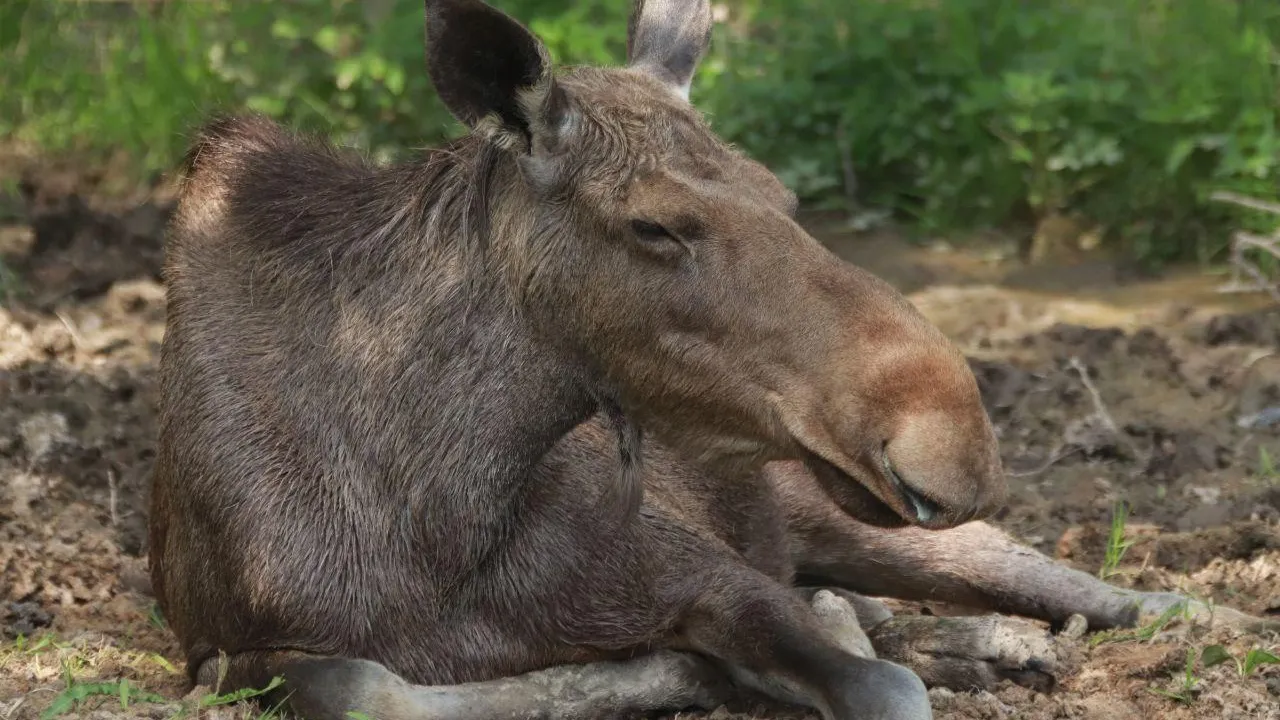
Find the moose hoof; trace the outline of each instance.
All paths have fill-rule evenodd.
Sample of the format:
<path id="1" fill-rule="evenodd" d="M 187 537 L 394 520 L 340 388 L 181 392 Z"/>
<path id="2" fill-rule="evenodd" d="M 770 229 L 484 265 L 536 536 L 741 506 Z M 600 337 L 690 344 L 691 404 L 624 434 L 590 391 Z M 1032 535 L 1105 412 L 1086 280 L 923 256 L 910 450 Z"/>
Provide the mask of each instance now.
<path id="1" fill-rule="evenodd" d="M 926 686 L 919 676 L 906 667 L 882 660 L 859 659 L 850 669 L 852 673 L 848 682 L 843 685 L 839 697 L 830 703 L 833 717 L 837 720 L 932 720 L 933 714 Z"/>
<path id="2" fill-rule="evenodd" d="M 1206 624 L 1214 628 L 1228 628 L 1253 634 L 1280 633 L 1280 619 L 1263 618 L 1251 615 L 1229 607 L 1218 605 L 1213 606 L 1174 592 L 1142 592 L 1138 594 L 1139 614 L 1137 625 L 1145 625 L 1158 619 L 1176 608 L 1178 617 L 1188 617 L 1198 623 Z"/>
<path id="3" fill-rule="evenodd" d="M 1005 679 L 1040 692 L 1051 692 L 1056 683 L 1056 674 L 1062 662 L 1062 646 L 1044 629 L 1024 620 L 991 615 L 975 617 L 896 616 L 871 629 L 869 635 L 878 657 L 899 663 L 914 670 L 929 687 L 944 687 L 955 691 L 992 690 Z"/>

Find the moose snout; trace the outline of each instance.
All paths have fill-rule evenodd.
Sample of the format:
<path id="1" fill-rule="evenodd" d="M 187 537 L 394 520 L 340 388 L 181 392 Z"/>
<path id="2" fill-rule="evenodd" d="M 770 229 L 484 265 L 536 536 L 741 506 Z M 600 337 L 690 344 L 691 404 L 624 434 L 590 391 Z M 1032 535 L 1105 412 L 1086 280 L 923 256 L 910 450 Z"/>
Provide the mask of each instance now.
<path id="1" fill-rule="evenodd" d="M 937 411 L 915 414 L 905 419 L 900 430 L 884 446 L 882 452 L 883 472 L 887 481 L 900 496 L 900 507 L 913 516 L 905 518 L 925 528 L 942 529 L 989 517 L 1002 508 L 1007 496 L 1007 484 L 999 457 L 997 441 L 985 416 L 966 412 L 967 418 Z"/>

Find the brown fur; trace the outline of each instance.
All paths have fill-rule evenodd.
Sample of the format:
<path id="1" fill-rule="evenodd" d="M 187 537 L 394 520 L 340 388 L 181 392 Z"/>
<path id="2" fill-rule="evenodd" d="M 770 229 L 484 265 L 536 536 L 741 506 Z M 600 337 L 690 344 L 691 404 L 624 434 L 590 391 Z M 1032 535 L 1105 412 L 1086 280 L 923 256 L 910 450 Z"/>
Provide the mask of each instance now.
<path id="1" fill-rule="evenodd" d="M 348 707 L 386 718 L 487 716 L 464 709 L 478 690 L 441 686 L 549 672 L 505 684 L 503 713 L 524 717 L 566 663 L 593 663 L 583 678 L 622 677 L 612 661 L 666 648 L 696 652 L 746 679 L 779 686 L 831 717 L 928 717 L 922 684 L 898 665 L 858 657 L 825 635 L 809 606 L 790 590 L 796 563 L 845 586 L 894 586 L 839 574 L 860 562 L 856 545 L 885 526 L 953 527 L 993 512 L 1005 493 L 995 440 L 969 369 L 956 349 L 890 286 L 831 255 L 792 221 L 795 199 L 766 169 L 719 141 L 679 91 L 704 49 L 710 23 L 706 0 L 651 0 L 637 5 L 631 67 L 551 73 L 542 46 L 519 25 L 475 0 L 427 0 L 428 53 L 433 82 L 473 134 L 403 165 L 381 169 L 253 117 L 220 118 L 193 142 L 165 260 L 170 314 L 161 358 L 162 420 L 152 498 L 150 549 L 154 590 L 196 676 L 208 679 L 220 652 L 229 656 L 227 683 L 241 687 L 284 674 L 295 711 L 335 719 Z M 700 673 L 688 656 L 661 654 L 613 710 L 677 708 L 706 698 L 673 690 Z M 645 485 L 643 504 L 619 517 L 601 510 L 627 488 L 618 478 Z M 555 705 L 553 716 L 596 716 L 599 705 Z M 818 541 L 852 542 L 831 568 Z M 921 516 L 900 481 L 934 512 Z"/>

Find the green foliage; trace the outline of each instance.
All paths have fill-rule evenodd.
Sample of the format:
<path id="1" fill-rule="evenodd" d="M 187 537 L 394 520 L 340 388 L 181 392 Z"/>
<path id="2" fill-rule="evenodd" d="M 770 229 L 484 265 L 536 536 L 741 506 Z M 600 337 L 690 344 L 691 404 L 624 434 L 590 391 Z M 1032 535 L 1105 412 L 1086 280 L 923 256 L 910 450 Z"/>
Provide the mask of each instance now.
<path id="1" fill-rule="evenodd" d="M 1278 471 L 1270 454 L 1264 446 L 1259 446 L 1259 461 L 1257 474 L 1263 479 L 1269 481 L 1274 481 L 1280 478 L 1280 471 Z"/>
<path id="2" fill-rule="evenodd" d="M 243 688 L 233 692 L 221 694 L 209 694 L 202 697 L 199 701 L 200 708 L 228 705 L 237 703 L 264 695 L 284 684 L 284 678 L 276 675 L 264 688 Z"/>
<path id="3" fill-rule="evenodd" d="M 1132 630 L 1118 628 L 1102 631 L 1092 636 L 1089 641 L 1090 647 L 1111 643 L 1134 641 L 1148 642 L 1154 640 L 1156 636 L 1182 615 L 1184 619 L 1190 615 L 1190 605 L 1184 602 L 1180 602 L 1172 605 L 1146 625 Z"/>
<path id="4" fill-rule="evenodd" d="M 0 260 L 0 308 L 12 303 L 20 289 L 18 279 L 15 273 L 11 270 Z"/>
<path id="5" fill-rule="evenodd" d="M 128 679 L 94 683 L 81 683 L 72 679 L 68 673 L 66 687 L 40 715 L 41 720 L 45 720 L 66 714 L 76 709 L 92 698 L 110 697 L 118 699 L 121 709 L 128 709 L 130 703 L 163 703 L 167 700 L 162 696 L 145 691 L 131 684 Z"/>
<path id="6" fill-rule="evenodd" d="M 1221 645 L 1210 645 L 1203 650 L 1201 657 L 1202 664 L 1207 668 L 1223 663 L 1229 660 L 1234 662 L 1238 674 L 1243 678 L 1247 678 L 1264 665 L 1280 664 L 1280 658 L 1271 652 L 1261 648 L 1253 648 L 1248 651 L 1243 659 L 1237 658 L 1228 651 Z"/>
<path id="7" fill-rule="evenodd" d="M 1163 696 L 1185 705 L 1191 705 L 1196 698 L 1199 690 L 1199 678 L 1195 675 L 1196 653 L 1194 648 L 1188 648 L 1184 669 L 1176 687 L 1171 690 L 1149 688 L 1152 693 Z"/>
<path id="8" fill-rule="evenodd" d="M 1123 557 L 1134 542 L 1125 538 L 1125 531 L 1128 514 L 1128 505 L 1123 502 L 1117 502 L 1114 508 L 1105 552 L 1103 565 L 1099 572 L 1099 578 L 1104 580 L 1116 574 L 1117 570 Z"/>
<path id="9" fill-rule="evenodd" d="M 149 624 L 156 628 L 162 630 L 166 628 L 166 622 L 162 612 L 158 604 L 153 602 L 149 607 L 147 616 Z"/>
<path id="10" fill-rule="evenodd" d="M 694 98 L 724 136 L 767 164 L 810 203 L 843 202 L 846 163 L 857 171 L 860 201 L 892 208 L 930 230 L 957 230 L 1074 212 L 1105 227 L 1108 239 L 1134 256 L 1155 261 L 1219 258 L 1234 227 L 1269 230 L 1256 212 L 1208 204 L 1211 191 L 1227 189 L 1265 198 L 1280 196 L 1276 45 L 1280 38 L 1280 5 L 1269 0 L 1074 0 L 1014 4 L 1003 0 L 723 0 L 712 50 L 694 84 Z M 438 143 L 461 132 L 433 94 L 423 68 L 421 0 L 299 0 L 289 3 L 190 2 L 135 4 L 11 1 L 0 14 L 0 135 L 11 134 L 53 149 L 127 149 L 151 169 L 167 169 L 180 153 L 192 126 L 214 108 L 250 108 L 389 159 L 407 148 Z M 629 0 L 493 0 L 544 37 L 556 60 L 567 63 L 620 63 Z"/>
<path id="11" fill-rule="evenodd" d="M 55 2 L 6 7 L 17 37 L 6 45 L 0 33 L 0 82 L 21 91 L 0 96 L 0 136 L 12 135 L 52 150 L 128 150 L 148 170 L 168 170 L 182 153 L 192 128 L 216 109 L 258 111 L 304 130 L 319 132 L 342 144 L 364 148 L 379 159 L 390 159 L 406 148 L 442 142 L 462 131 L 433 93 L 424 66 L 421 0 L 299 0 L 286 4 L 213 0 L 199 3 L 117 4 Z M 517 0 L 496 3 L 532 25 L 559 61 L 611 63 L 624 52 L 627 2 L 572 3 L 567 0 Z"/>
<path id="12" fill-rule="evenodd" d="M 870 201 L 894 206 L 936 229 L 1003 223 L 1073 210 L 1100 222 L 1133 254 L 1156 261 L 1181 256 L 1213 257 L 1225 247 L 1227 215 L 1207 204 L 1210 190 L 1228 187 L 1274 197 L 1280 158 L 1277 130 L 1275 46 L 1280 9 L 1264 2 L 1223 3 L 1218 0 L 1074 0 L 1057 3 L 1010 3 L 999 0 L 896 1 L 815 0 L 804 3 L 760 3 L 748 32 L 720 40 L 725 49 L 712 86 L 701 85 L 700 99 L 715 113 L 720 129 L 782 173 L 797 171 L 810 176 L 792 184 L 824 192 L 841 177 L 837 134 L 844 134 Z"/>
<path id="13" fill-rule="evenodd" d="M 1200 664 L 1205 670 L 1228 661 L 1234 661 L 1239 676 L 1246 679 L 1264 664 L 1280 664 L 1280 657 L 1260 648 L 1253 648 L 1241 659 L 1234 657 L 1223 645 L 1211 645 L 1204 648 L 1199 654 Z M 1184 668 L 1173 689 L 1148 688 L 1150 692 L 1186 705 L 1193 704 L 1200 691 L 1200 679 L 1195 674 L 1197 653 L 1194 648 L 1188 648 Z"/>

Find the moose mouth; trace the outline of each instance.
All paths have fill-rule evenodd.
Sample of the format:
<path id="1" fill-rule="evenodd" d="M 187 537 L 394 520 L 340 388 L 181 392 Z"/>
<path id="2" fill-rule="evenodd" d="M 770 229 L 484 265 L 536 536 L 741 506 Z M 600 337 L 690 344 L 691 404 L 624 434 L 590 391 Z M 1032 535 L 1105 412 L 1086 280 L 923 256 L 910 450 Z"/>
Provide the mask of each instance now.
<path id="1" fill-rule="evenodd" d="M 880 527 L 894 527 L 909 524 L 927 527 L 936 526 L 945 520 L 938 504 L 930 500 L 914 489 L 897 473 L 888 457 L 887 451 L 881 451 L 879 474 L 882 478 L 880 494 L 872 490 L 869 482 L 854 476 L 812 451 L 806 451 L 805 463 L 817 477 L 826 490 L 846 512 L 863 522 Z"/>
<path id="2" fill-rule="evenodd" d="M 883 449 L 881 454 L 883 467 L 886 477 L 890 479 L 905 504 L 909 504 L 915 512 L 914 521 L 922 525 L 929 525 L 940 513 L 940 509 L 937 505 L 914 490 L 904 481 L 894 468 L 888 456 L 887 449 Z"/>

